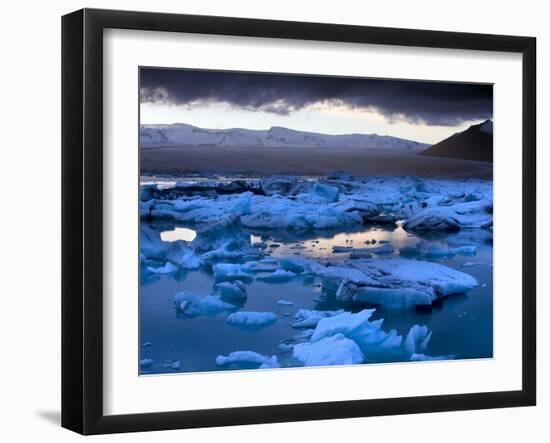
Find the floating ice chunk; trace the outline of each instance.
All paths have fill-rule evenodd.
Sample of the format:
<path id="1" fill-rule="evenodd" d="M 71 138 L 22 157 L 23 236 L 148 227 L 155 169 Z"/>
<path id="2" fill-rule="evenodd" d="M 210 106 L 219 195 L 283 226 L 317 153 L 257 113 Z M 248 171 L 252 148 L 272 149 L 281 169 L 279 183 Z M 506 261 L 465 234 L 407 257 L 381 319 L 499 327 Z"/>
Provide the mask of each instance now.
<path id="1" fill-rule="evenodd" d="M 453 359 L 453 356 L 429 356 L 429 355 L 413 353 L 410 358 L 410 361 L 433 361 L 448 360 Z"/>
<path id="2" fill-rule="evenodd" d="M 347 212 L 339 208 L 332 203 L 325 203 L 296 200 L 282 197 L 272 197 L 254 196 L 251 214 L 241 216 L 241 222 L 245 227 L 263 229 L 274 229 L 303 230 L 337 228 L 352 225 L 361 225 L 362 219 L 358 212 Z"/>
<path id="3" fill-rule="evenodd" d="M 339 285 L 341 281 L 349 281 L 357 284 L 378 286 L 379 284 L 377 281 L 367 275 L 361 270 L 350 267 L 340 266 L 324 266 L 317 264 L 311 267 L 314 273 L 322 278 L 324 282 Z"/>
<path id="4" fill-rule="evenodd" d="M 142 224 L 140 227 L 140 253 L 144 255 L 148 259 L 154 258 L 161 259 L 166 257 L 166 255 L 170 249 L 171 243 L 163 242 L 160 236 L 160 233 Z"/>
<path id="5" fill-rule="evenodd" d="M 337 334 L 332 336 L 324 338 L 318 341 L 296 344 L 293 348 L 293 357 L 302 362 L 306 366 L 320 366 L 341 365 L 358 364 L 364 362 L 364 356 L 360 348 L 354 341 L 347 338 L 341 334 Z"/>
<path id="6" fill-rule="evenodd" d="M 277 347 L 281 352 L 292 352 L 293 348 L 294 348 L 294 344 L 290 343 L 282 342 L 284 343 L 280 343 Z"/>
<path id="7" fill-rule="evenodd" d="M 315 261 L 309 259 L 296 257 L 296 258 L 283 257 L 279 259 L 279 265 L 282 269 L 296 273 L 300 274 L 304 274 L 311 273 L 311 265 L 317 265 Z"/>
<path id="8" fill-rule="evenodd" d="M 174 304 L 179 312 L 183 313 L 189 316 L 209 316 L 216 315 L 236 309 L 234 305 L 224 302 L 217 297 L 209 295 L 205 296 L 187 291 L 183 291 L 174 295 Z"/>
<path id="9" fill-rule="evenodd" d="M 216 365 L 221 366 L 234 366 L 241 369 L 272 368 L 279 368 L 280 365 L 276 356 L 274 355 L 270 357 L 259 354 L 253 351 L 235 351 L 226 356 L 220 355 L 216 357 Z"/>
<path id="10" fill-rule="evenodd" d="M 332 247 L 332 252 L 335 253 L 347 253 L 352 251 L 354 247 L 350 246 L 342 246 L 336 245 Z"/>
<path id="11" fill-rule="evenodd" d="M 150 267 L 152 266 L 147 267 L 147 270 L 152 273 L 157 274 L 168 274 L 176 272 L 178 269 L 173 264 L 168 262 L 164 266 L 158 267 Z"/>
<path id="12" fill-rule="evenodd" d="M 413 325 L 410 329 L 404 341 L 403 345 L 406 352 L 411 355 L 416 354 L 424 353 L 426 351 L 427 345 L 430 340 L 432 333 L 426 326 Z"/>
<path id="13" fill-rule="evenodd" d="M 231 209 L 231 213 L 236 214 L 243 215 L 251 213 L 251 198 L 253 194 L 250 192 L 245 192 L 238 195 L 237 201 L 236 201 Z"/>
<path id="14" fill-rule="evenodd" d="M 403 309 L 425 305 L 431 305 L 434 300 L 434 295 L 432 291 L 427 291 L 420 288 L 389 288 L 379 287 L 359 286 L 349 282 L 342 282 L 339 287 L 336 293 L 337 300 L 348 301 L 359 303 L 365 303 L 382 306 L 392 309 Z"/>
<path id="15" fill-rule="evenodd" d="M 416 214 L 407 219 L 403 225 L 403 228 L 407 230 L 440 231 L 458 231 L 460 228 L 460 222 L 454 213 L 446 208 L 430 208 Z"/>
<path id="16" fill-rule="evenodd" d="M 153 345 L 152 343 L 147 341 L 147 342 L 142 343 L 142 347 L 152 347 Z"/>
<path id="17" fill-rule="evenodd" d="M 164 363 L 164 367 L 169 369 L 178 370 L 180 369 L 181 361 L 178 361 L 168 360 Z"/>
<path id="18" fill-rule="evenodd" d="M 151 200 L 144 202 L 145 201 L 140 201 L 139 206 L 139 210 L 140 218 L 147 218 L 150 216 L 150 212 L 153 205 L 153 202 Z"/>
<path id="19" fill-rule="evenodd" d="M 333 206 L 335 208 L 347 212 L 358 212 L 364 219 L 366 218 L 378 216 L 381 212 L 377 204 L 367 200 L 363 200 L 361 196 L 357 195 L 353 195 L 348 199 L 343 199 Z"/>
<path id="20" fill-rule="evenodd" d="M 140 365 L 142 368 L 146 368 L 151 366 L 154 362 L 154 360 L 149 358 L 145 358 L 145 359 L 140 360 Z"/>
<path id="21" fill-rule="evenodd" d="M 287 271 L 283 269 L 278 269 L 271 274 L 265 276 L 261 276 L 257 277 L 257 281 L 258 280 L 266 282 L 282 282 L 287 281 L 297 276 L 298 275 L 291 271 Z"/>
<path id="22" fill-rule="evenodd" d="M 196 255 L 193 249 L 185 244 L 185 242 L 180 240 L 171 243 L 171 248 L 167 255 L 168 259 L 180 267 L 184 269 L 196 269 L 200 268 L 203 264 L 202 259 Z"/>
<path id="23" fill-rule="evenodd" d="M 278 316 L 271 312 L 256 312 L 240 311 L 231 314 L 227 317 L 226 322 L 230 325 L 234 326 L 247 327 L 263 327 L 268 326 L 274 323 L 278 320 Z"/>
<path id="24" fill-rule="evenodd" d="M 401 349 L 402 337 L 398 335 L 396 331 L 392 330 L 388 333 L 382 330 L 383 319 L 372 321 L 370 319 L 375 310 L 373 309 L 366 309 L 356 313 L 345 312 L 335 316 L 321 319 L 317 325 L 311 338 L 312 343 L 339 333 L 352 340 L 359 346 L 366 357 L 373 353 L 392 350 L 396 352 Z"/>
<path id="25" fill-rule="evenodd" d="M 339 188 L 334 186 L 317 182 L 313 187 L 313 191 L 317 196 L 321 197 L 328 202 L 334 202 L 338 200 L 339 192 Z"/>
<path id="26" fill-rule="evenodd" d="M 361 286 L 382 287 L 400 289 L 410 288 L 422 292 L 432 294 L 433 300 L 439 297 L 465 292 L 477 286 L 478 282 L 474 277 L 446 266 L 432 262 L 399 258 L 381 260 L 355 260 L 349 262 L 351 266 L 357 268 L 370 277 L 376 283 Z"/>
<path id="27" fill-rule="evenodd" d="M 247 298 L 246 285 L 242 281 L 238 280 L 232 281 L 224 281 L 216 284 L 214 288 L 220 295 L 221 298 L 227 300 L 235 302 L 240 303 L 244 302 Z"/>
<path id="28" fill-rule="evenodd" d="M 409 246 L 405 247 L 400 250 L 400 255 L 406 257 L 413 257 L 417 256 L 421 258 L 431 259 L 450 258 L 460 255 L 467 256 L 476 254 L 477 250 L 476 246 L 472 245 L 466 245 L 449 248 L 445 248 L 423 241 L 422 241 L 414 247 Z"/>
<path id="29" fill-rule="evenodd" d="M 456 231 L 462 228 L 484 228 L 491 227 L 493 220 L 492 211 L 493 209 L 492 202 L 486 199 L 480 199 L 482 200 L 459 203 L 449 206 L 440 206 L 427 208 L 413 215 L 407 219 L 402 227 L 407 230 L 427 230 Z"/>
<path id="30" fill-rule="evenodd" d="M 218 281 L 232 280 L 251 281 L 253 277 L 244 265 L 240 264 L 222 263 L 217 263 L 212 268 L 215 279 Z"/>
<path id="31" fill-rule="evenodd" d="M 279 263 L 275 260 L 261 260 L 257 261 L 251 261 L 244 263 L 243 267 L 249 272 L 253 273 L 258 272 L 271 272 L 276 271 L 279 267 Z"/>
<path id="32" fill-rule="evenodd" d="M 338 315 L 344 312 L 343 310 L 331 311 L 327 311 L 309 310 L 301 308 L 295 315 L 295 321 L 292 325 L 293 328 L 315 328 L 321 319 L 326 318 L 333 316 Z"/>
<path id="33" fill-rule="evenodd" d="M 282 299 L 277 301 L 277 304 L 283 306 L 290 306 L 294 305 L 294 302 L 287 300 L 282 300 Z"/>
<path id="34" fill-rule="evenodd" d="M 292 189 L 298 184 L 298 179 L 295 177 L 285 177 L 283 176 L 279 177 L 275 176 L 264 179 L 261 183 L 261 188 L 267 196 L 278 194 L 283 195 L 289 194 Z"/>

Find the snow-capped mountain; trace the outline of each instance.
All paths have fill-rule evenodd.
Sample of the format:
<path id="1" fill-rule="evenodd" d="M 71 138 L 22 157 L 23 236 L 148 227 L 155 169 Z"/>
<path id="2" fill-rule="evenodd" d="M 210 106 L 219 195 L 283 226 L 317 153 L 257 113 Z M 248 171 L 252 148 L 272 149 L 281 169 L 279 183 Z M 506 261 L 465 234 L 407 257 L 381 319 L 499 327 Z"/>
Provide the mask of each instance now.
<path id="1" fill-rule="evenodd" d="M 337 148 L 341 147 L 363 149 L 388 149 L 395 150 L 420 151 L 428 147 L 429 145 L 409 140 L 388 136 L 381 136 L 374 134 L 357 134 L 335 135 L 298 131 L 282 127 L 272 127 L 268 130 L 254 130 L 237 128 L 231 129 L 205 129 L 182 123 L 162 124 L 140 125 L 140 143 L 142 148 L 165 146 L 198 146 L 202 145 L 228 147 L 284 147 L 307 148 Z"/>

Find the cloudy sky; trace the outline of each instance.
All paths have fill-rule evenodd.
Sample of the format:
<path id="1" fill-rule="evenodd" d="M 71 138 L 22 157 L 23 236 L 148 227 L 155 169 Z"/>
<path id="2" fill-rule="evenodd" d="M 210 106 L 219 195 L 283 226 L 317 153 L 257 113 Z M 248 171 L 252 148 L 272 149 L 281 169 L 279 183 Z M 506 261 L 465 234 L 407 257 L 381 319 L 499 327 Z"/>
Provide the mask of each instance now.
<path id="1" fill-rule="evenodd" d="M 362 133 L 390 135 L 433 144 L 470 125 L 492 117 L 492 85 L 332 77 L 170 69 L 142 68 L 140 72 L 140 124 L 163 123 L 186 123 L 205 128 L 230 128 L 267 129 L 272 126 L 282 126 L 298 130 L 331 134 Z"/>

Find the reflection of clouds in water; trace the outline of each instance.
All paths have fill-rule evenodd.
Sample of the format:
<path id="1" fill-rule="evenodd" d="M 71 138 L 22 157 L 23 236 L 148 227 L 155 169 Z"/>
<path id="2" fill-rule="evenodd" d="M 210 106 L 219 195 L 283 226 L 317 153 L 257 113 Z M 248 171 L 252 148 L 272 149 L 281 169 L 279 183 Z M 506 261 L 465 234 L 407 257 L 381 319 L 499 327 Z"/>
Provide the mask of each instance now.
<path id="1" fill-rule="evenodd" d="M 179 240 L 192 241 L 196 238 L 197 234 L 195 230 L 188 228 L 181 227 L 177 227 L 172 230 L 161 232 L 160 235 L 162 240 L 165 241 L 171 242 Z"/>
<path id="2" fill-rule="evenodd" d="M 251 244 L 265 242 L 268 246 L 275 243 L 280 246 L 276 248 L 268 248 L 274 257 L 289 256 L 295 255 L 308 257 L 334 260 L 347 259 L 349 254 L 345 253 L 338 254 L 334 254 L 332 250 L 334 246 L 343 246 L 352 247 L 356 249 L 374 247 L 380 246 L 380 241 L 390 243 L 397 250 L 402 247 L 415 245 L 419 240 L 416 236 L 410 234 L 401 227 L 401 221 L 396 228 L 370 227 L 361 231 L 351 232 L 336 233 L 330 236 L 323 235 L 313 236 L 309 236 L 301 240 L 291 240 L 277 235 L 271 236 L 251 235 Z M 373 240 L 377 240 L 374 244 L 370 244 Z"/>

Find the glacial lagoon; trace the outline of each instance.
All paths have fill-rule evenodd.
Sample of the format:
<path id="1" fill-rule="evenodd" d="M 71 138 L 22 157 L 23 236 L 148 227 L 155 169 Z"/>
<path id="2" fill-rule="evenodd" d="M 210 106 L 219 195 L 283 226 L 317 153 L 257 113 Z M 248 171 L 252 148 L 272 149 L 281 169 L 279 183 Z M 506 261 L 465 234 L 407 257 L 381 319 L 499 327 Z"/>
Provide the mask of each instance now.
<path id="1" fill-rule="evenodd" d="M 140 285 L 140 374 L 149 374 L 345 364 L 402 362 L 414 360 L 491 358 L 493 354 L 493 299 L 492 182 L 479 180 L 453 181 L 420 179 L 412 177 L 374 177 L 359 179 L 343 175 L 332 177 L 274 177 L 266 180 L 240 177 L 217 177 L 141 178 Z"/>

